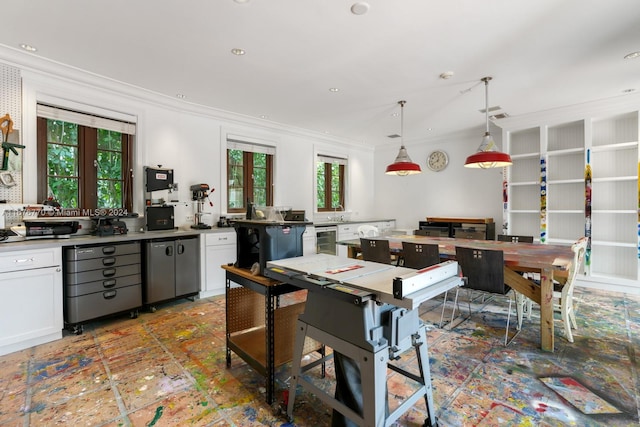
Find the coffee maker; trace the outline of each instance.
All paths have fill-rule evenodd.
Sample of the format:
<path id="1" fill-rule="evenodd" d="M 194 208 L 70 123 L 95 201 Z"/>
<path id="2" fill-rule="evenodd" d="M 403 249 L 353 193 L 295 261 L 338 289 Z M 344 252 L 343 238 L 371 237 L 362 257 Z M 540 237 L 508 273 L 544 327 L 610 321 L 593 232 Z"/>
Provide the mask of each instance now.
<path id="1" fill-rule="evenodd" d="M 192 200 L 197 202 L 197 208 L 196 212 L 194 216 L 195 223 L 190 227 L 196 229 L 210 229 L 211 226 L 203 222 L 202 218 L 205 213 L 203 212 L 203 208 L 205 200 L 208 200 L 208 192 L 210 188 L 207 184 L 197 184 L 191 186 L 190 189 L 192 192 Z M 210 206 L 214 205 L 209 201 Z"/>

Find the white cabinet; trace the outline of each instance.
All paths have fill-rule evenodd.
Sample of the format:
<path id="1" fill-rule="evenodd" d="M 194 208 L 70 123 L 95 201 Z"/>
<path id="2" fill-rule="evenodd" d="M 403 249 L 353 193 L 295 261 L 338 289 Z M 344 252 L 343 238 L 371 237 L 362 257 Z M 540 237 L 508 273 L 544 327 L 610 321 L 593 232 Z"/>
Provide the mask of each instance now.
<path id="1" fill-rule="evenodd" d="M 302 237 L 303 239 L 303 255 L 308 255 L 317 253 L 316 236 L 316 231 L 314 226 L 307 225 Z"/>
<path id="2" fill-rule="evenodd" d="M 508 202 L 505 206 L 505 227 L 508 234 L 532 235 L 543 243 L 571 244 L 581 236 L 590 236 L 591 240 L 586 259 L 585 280 L 603 283 L 636 286 L 640 275 L 640 242 L 638 212 L 640 182 L 638 178 L 639 150 L 639 118 L 637 111 L 581 119 L 523 129 L 506 130 L 508 151 L 513 158 L 513 165 L 507 169 Z"/>
<path id="3" fill-rule="evenodd" d="M 345 240 L 355 239 L 359 237 L 358 232 L 358 227 L 363 224 L 355 224 L 340 224 L 338 227 L 338 234 L 337 239 L 338 241 Z M 337 255 L 345 257 L 348 256 L 348 247 L 343 245 L 337 245 Z"/>
<path id="4" fill-rule="evenodd" d="M 61 248 L 17 251 L 0 255 L 0 355 L 20 350 L 61 338 L 63 326 L 63 301 L 61 255 Z"/>
<path id="5" fill-rule="evenodd" d="M 209 233 L 204 234 L 204 280 L 200 295 L 202 297 L 224 294 L 225 290 L 225 271 L 220 267 L 224 264 L 235 263 L 237 258 L 236 243 L 236 234 L 233 228 L 228 231 Z"/>

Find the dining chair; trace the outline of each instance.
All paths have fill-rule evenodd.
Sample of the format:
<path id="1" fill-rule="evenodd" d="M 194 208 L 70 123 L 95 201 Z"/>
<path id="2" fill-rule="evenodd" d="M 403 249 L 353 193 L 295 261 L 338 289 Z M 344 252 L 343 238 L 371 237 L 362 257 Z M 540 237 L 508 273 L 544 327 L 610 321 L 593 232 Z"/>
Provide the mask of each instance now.
<path id="1" fill-rule="evenodd" d="M 520 235 L 502 234 L 498 234 L 496 240 L 499 241 L 517 243 L 533 243 L 535 237 L 528 235 Z M 517 293 L 516 298 L 516 302 L 523 310 L 519 313 L 526 314 L 528 319 L 530 320 L 533 306 L 533 301 L 530 299 L 519 293 Z M 535 273 L 522 273 L 523 277 L 525 277 L 531 280 L 539 280 L 539 274 Z"/>
<path id="2" fill-rule="evenodd" d="M 362 238 L 362 237 L 367 238 L 377 237 L 381 235 L 380 234 L 379 228 L 373 225 L 368 224 L 364 224 L 359 226 L 357 230 L 358 232 L 358 236 Z"/>
<path id="3" fill-rule="evenodd" d="M 574 341 L 573 335 L 571 329 L 577 329 L 577 325 L 575 315 L 573 304 L 573 293 L 578 272 L 582 269 L 584 259 L 588 243 L 588 237 L 580 237 L 572 246 L 572 250 L 575 255 L 565 283 L 554 282 L 554 312 L 560 312 L 564 327 L 566 339 L 573 344 Z"/>
<path id="4" fill-rule="evenodd" d="M 412 242 L 402 241 L 402 258 L 403 266 L 409 268 L 420 269 L 434 265 L 441 262 L 438 244 L 425 244 Z M 448 300 L 448 291 L 445 291 L 439 326 L 440 328 L 443 324 L 445 307 Z M 453 321 L 456 307 L 458 303 L 458 295 L 459 287 L 456 287 L 456 291 L 454 301 L 454 307 L 452 311 L 451 324 Z"/>
<path id="5" fill-rule="evenodd" d="M 464 287 L 471 291 L 479 291 L 495 295 L 508 295 L 512 289 L 504 283 L 504 256 L 503 252 L 498 250 L 478 249 L 462 247 L 456 247 L 456 258 L 461 269 L 465 282 Z M 516 309 L 518 313 L 517 328 L 515 335 L 509 339 L 509 331 L 512 301 L 511 295 L 508 296 L 509 304 L 504 343 L 506 346 L 515 339 L 521 329 L 522 316 L 520 312 L 521 308 L 516 303 Z M 471 300 L 469 297 L 469 312 L 471 317 Z"/>
<path id="6" fill-rule="evenodd" d="M 502 234 L 498 234 L 497 236 L 497 240 L 500 241 L 518 243 L 533 243 L 534 239 L 534 237 L 533 236 L 523 235 L 514 235 Z"/>
<path id="7" fill-rule="evenodd" d="M 385 239 L 378 239 L 360 238 L 362 258 L 365 261 L 371 261 L 386 264 L 392 264 L 392 259 L 390 251 L 389 241 Z"/>

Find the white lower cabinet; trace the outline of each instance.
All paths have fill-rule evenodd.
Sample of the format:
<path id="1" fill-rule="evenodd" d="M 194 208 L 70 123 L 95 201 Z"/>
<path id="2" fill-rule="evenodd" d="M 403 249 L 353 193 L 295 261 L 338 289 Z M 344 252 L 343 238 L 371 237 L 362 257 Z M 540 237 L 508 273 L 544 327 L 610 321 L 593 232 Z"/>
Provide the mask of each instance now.
<path id="1" fill-rule="evenodd" d="M 205 297 L 224 294 L 225 290 L 225 271 L 220 267 L 224 264 L 235 263 L 237 258 L 236 239 L 236 235 L 235 230 L 230 229 L 230 231 L 211 233 L 205 234 L 204 267 L 204 281 L 200 296 Z"/>
<path id="2" fill-rule="evenodd" d="M 316 236 L 316 231 L 314 226 L 307 225 L 302 237 L 303 237 L 303 255 L 308 255 L 317 253 Z"/>
<path id="3" fill-rule="evenodd" d="M 51 249 L 17 251 L 0 255 L 0 315 L 0 355 L 6 354 L 62 338 L 63 320 L 63 298 L 61 256 L 61 248 L 50 248 Z"/>

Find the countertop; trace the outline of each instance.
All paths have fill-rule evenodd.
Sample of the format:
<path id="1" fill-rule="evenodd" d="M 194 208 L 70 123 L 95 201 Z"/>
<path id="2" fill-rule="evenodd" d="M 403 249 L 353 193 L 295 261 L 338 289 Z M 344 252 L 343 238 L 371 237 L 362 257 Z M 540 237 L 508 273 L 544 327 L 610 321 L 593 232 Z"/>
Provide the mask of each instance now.
<path id="1" fill-rule="evenodd" d="M 354 224 L 371 223 L 389 221 L 395 221 L 395 218 L 382 219 L 378 218 L 372 219 L 359 219 L 355 220 L 335 221 L 329 221 L 331 220 L 323 221 L 314 221 L 313 224 L 316 227 L 323 227 L 345 225 Z"/>
<path id="2" fill-rule="evenodd" d="M 158 231 L 130 232 L 126 234 L 105 236 L 83 235 L 78 235 L 65 238 L 47 238 L 33 239 L 15 242 L 0 242 L 0 253 L 5 253 L 20 250 L 25 250 L 61 247 L 79 245 L 88 245 L 139 240 L 148 240 L 164 238 L 171 238 L 184 237 L 211 233 L 234 232 L 234 227 L 221 227 L 223 228 L 212 227 L 214 228 L 201 230 L 197 229 L 182 229 Z"/>

